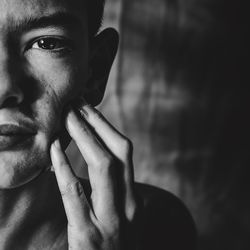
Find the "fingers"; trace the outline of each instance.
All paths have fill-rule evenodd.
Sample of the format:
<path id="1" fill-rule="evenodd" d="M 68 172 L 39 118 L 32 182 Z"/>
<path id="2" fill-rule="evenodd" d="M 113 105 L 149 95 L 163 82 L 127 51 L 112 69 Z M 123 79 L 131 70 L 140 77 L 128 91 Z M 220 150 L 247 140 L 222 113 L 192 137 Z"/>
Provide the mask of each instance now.
<path id="1" fill-rule="evenodd" d="M 87 227 L 85 226 L 90 223 L 90 216 L 91 210 L 87 200 L 85 196 L 83 188 L 80 182 L 74 174 L 72 169 L 66 157 L 61 148 L 59 140 L 56 140 L 51 146 L 51 158 L 58 184 L 59 189 L 61 193 L 64 206 L 68 221 L 69 226 L 83 230 Z"/>
<path id="2" fill-rule="evenodd" d="M 135 207 L 134 183 L 133 169 L 132 156 L 132 146 L 131 142 L 114 128 L 104 117 L 101 113 L 91 106 L 85 103 L 81 104 L 80 106 L 78 102 L 78 108 L 80 112 L 84 119 L 82 119 L 83 122 L 88 124 L 95 132 L 91 131 L 93 137 L 93 134 L 97 134 L 102 141 L 105 145 L 119 161 L 120 165 L 116 164 L 115 169 L 120 168 L 121 176 L 113 177 L 114 181 L 121 179 L 120 184 L 123 189 L 125 198 L 124 202 L 126 209 L 130 215 L 134 213 Z M 76 136 L 76 143 L 79 139 L 79 135 L 78 138 Z M 98 162 L 102 162 L 101 158 L 99 158 Z"/>
<path id="3" fill-rule="evenodd" d="M 116 187 L 115 178 L 113 168 L 114 166 L 112 156 L 98 140 L 93 133 L 85 121 L 81 119 L 71 110 L 68 114 L 66 120 L 66 126 L 72 139 L 75 141 L 80 151 L 88 166 L 90 181 L 92 189 L 92 200 L 96 217 L 100 220 L 108 220 L 104 223 L 110 224 L 110 219 L 113 215 L 117 214 L 117 204 L 115 199 Z"/>
<path id="4" fill-rule="evenodd" d="M 109 149 L 123 164 L 122 174 L 122 178 L 124 182 L 125 202 L 126 209 L 127 211 L 128 217 L 132 217 L 132 214 L 134 214 L 135 206 L 134 182 L 134 178 L 132 158 L 132 144 L 129 139 L 128 139 L 115 129 L 105 118 L 101 113 L 90 105 L 83 101 L 82 105 L 79 107 L 79 110 L 85 121 L 87 121 Z"/>
<path id="5" fill-rule="evenodd" d="M 100 137 L 106 145 L 116 157 L 122 161 L 126 161 L 128 156 L 132 156 L 132 143 L 124 136 L 111 125 L 100 112 L 90 105 L 89 105 L 83 100 L 82 99 L 81 104 L 78 104 L 78 108 L 81 114 L 86 121 L 93 127 L 95 131 Z"/>
<path id="6" fill-rule="evenodd" d="M 88 122 L 105 144 L 110 150 L 125 166 L 123 174 L 127 185 L 133 185 L 134 175 L 133 175 L 132 152 L 132 148 L 133 150 L 132 144 L 129 139 L 128 139 L 115 129 L 104 117 L 101 113 L 90 105 L 83 101 L 81 105 L 79 105 L 79 110 L 84 119 Z"/>
<path id="7" fill-rule="evenodd" d="M 86 105 L 81 108 L 82 118 L 71 109 L 66 116 L 66 128 L 72 138 L 76 143 L 80 151 L 88 166 L 90 182 L 92 189 L 91 199 L 92 203 L 91 208 L 84 194 L 83 187 L 74 173 L 58 140 L 53 143 L 51 147 L 51 158 L 58 184 L 62 197 L 69 225 L 68 236 L 69 246 L 79 246 L 81 242 L 81 249 L 90 249 L 98 238 L 102 244 L 104 238 L 108 242 L 112 239 L 119 240 L 121 229 L 121 222 L 132 221 L 134 218 L 136 207 L 136 201 L 133 188 L 132 157 L 132 148 L 131 143 L 112 126 L 99 112 L 89 105 Z M 123 193 L 118 195 L 117 191 L 121 184 Z M 122 204 L 122 210 L 118 205 Z M 122 170 L 122 172 L 116 170 Z"/>

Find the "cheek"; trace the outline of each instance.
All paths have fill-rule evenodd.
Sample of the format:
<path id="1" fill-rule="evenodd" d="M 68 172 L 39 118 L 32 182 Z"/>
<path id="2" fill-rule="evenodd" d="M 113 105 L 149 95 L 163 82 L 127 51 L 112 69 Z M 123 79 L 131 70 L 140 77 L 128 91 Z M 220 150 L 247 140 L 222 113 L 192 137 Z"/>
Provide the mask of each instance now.
<path id="1" fill-rule="evenodd" d="M 46 130 L 46 133 L 55 133 L 55 130 L 60 129 L 61 119 L 61 115 L 64 108 L 67 105 L 79 95 L 82 93 L 87 79 L 87 60 L 83 61 L 76 58 L 61 58 L 49 56 L 45 53 L 37 52 L 35 53 L 31 53 L 28 58 L 29 63 L 28 69 L 31 76 L 39 86 L 42 93 L 38 99 L 34 103 L 34 108 L 37 114 L 37 118 L 43 125 L 43 130 Z"/>
<path id="2" fill-rule="evenodd" d="M 45 91 L 52 92 L 57 99 L 57 102 L 61 105 L 66 103 L 73 99 L 78 95 L 84 91 L 84 87 L 87 80 L 87 59 L 81 59 L 75 56 L 72 56 L 63 58 L 57 57 L 59 56 L 47 55 L 50 53 L 42 52 L 34 52 L 30 54 L 28 59 L 29 63 L 29 71 L 32 75 L 33 78 L 36 78 L 36 82 L 39 82 L 40 87 Z"/>

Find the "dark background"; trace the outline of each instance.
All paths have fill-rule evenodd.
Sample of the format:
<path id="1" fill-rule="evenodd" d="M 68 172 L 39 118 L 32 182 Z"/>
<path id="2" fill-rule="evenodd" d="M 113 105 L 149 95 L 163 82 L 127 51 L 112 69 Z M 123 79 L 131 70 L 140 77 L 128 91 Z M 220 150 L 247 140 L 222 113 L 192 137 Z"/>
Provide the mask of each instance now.
<path id="1" fill-rule="evenodd" d="M 249 180 L 250 154 L 249 111 L 250 107 L 249 66 L 249 15 L 248 1 L 199 0 L 107 0 L 104 23 L 104 27 L 109 26 L 117 28 L 121 35 L 120 51 L 112 71 L 106 95 L 100 109 L 113 124 L 133 141 L 135 150 L 134 155 L 135 175 L 137 181 L 152 184 L 170 191 L 180 197 L 191 211 L 198 229 L 198 250 L 250 250 L 250 217 Z M 82 160 L 73 144 L 67 151 L 76 166 L 82 165 Z M 85 168 L 82 174 L 86 174 Z"/>

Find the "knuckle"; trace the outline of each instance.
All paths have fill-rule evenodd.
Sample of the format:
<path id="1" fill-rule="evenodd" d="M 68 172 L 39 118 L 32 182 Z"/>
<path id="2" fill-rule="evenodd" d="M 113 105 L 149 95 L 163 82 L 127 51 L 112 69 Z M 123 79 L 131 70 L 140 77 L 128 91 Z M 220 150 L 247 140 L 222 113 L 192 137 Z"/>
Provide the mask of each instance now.
<path id="1" fill-rule="evenodd" d="M 102 236 L 100 232 L 95 226 L 91 224 L 86 227 L 74 227 L 70 228 L 69 232 L 71 232 L 72 236 L 74 239 L 79 241 L 82 247 L 83 246 L 89 246 L 87 247 L 94 245 L 101 245 L 102 240 Z"/>
<path id="2" fill-rule="evenodd" d="M 116 238 L 120 238 L 119 237 L 121 230 L 121 219 L 119 218 L 112 218 L 108 226 L 102 226 L 100 232 L 101 230 L 101 235 L 105 236 L 102 238 L 106 238 L 106 240 L 111 241 L 109 240 L 113 241 L 115 237 Z"/>
<path id="3" fill-rule="evenodd" d="M 113 234 L 119 232 L 121 227 L 121 220 L 117 215 L 114 219 L 113 217 L 111 224 L 112 224 L 111 231 L 110 233 Z"/>
<path id="4" fill-rule="evenodd" d="M 80 197 L 80 196 L 84 195 L 84 190 L 82 185 L 79 180 L 74 180 L 76 181 L 73 181 L 65 185 L 65 186 L 61 191 L 61 195 L 64 196 L 76 196 Z"/>
<path id="5" fill-rule="evenodd" d="M 120 145 L 121 152 L 122 152 L 124 156 L 127 156 L 132 154 L 133 150 L 133 144 L 131 140 L 125 137 L 122 140 L 121 144 Z"/>
<path id="6" fill-rule="evenodd" d="M 60 168 L 63 169 L 69 169 L 70 167 L 69 163 L 64 161 L 65 162 L 61 162 L 60 164 Z"/>
<path id="7" fill-rule="evenodd" d="M 126 209 L 125 210 L 126 216 L 128 220 L 129 221 L 133 221 L 137 213 L 139 208 L 138 204 L 135 200 L 131 200 L 129 203 L 129 204 L 126 205 Z"/>
<path id="8" fill-rule="evenodd" d="M 108 169 L 112 167 L 114 162 L 114 158 L 110 155 L 107 155 L 103 160 L 103 164 L 101 165 L 105 168 L 109 168 Z"/>
<path id="9" fill-rule="evenodd" d="M 108 155 L 106 155 L 104 156 L 95 163 L 95 168 L 99 170 L 108 170 L 112 167 L 113 163 L 114 160 L 113 160 L 112 156 Z"/>
<path id="10" fill-rule="evenodd" d="M 84 227 L 78 228 L 80 227 L 72 227 L 69 231 L 72 235 L 71 239 L 72 238 L 78 242 L 81 247 L 81 249 L 111 249 L 110 246 L 115 244 L 119 241 L 120 237 L 120 222 L 115 220 L 114 220 L 111 226 L 106 226 L 98 223 L 97 225 L 93 224 Z"/>
<path id="11" fill-rule="evenodd" d="M 127 220 L 129 221 L 133 221 L 135 217 L 136 213 L 136 207 L 130 207 L 128 208 L 127 208 L 126 212 Z"/>
<path id="12" fill-rule="evenodd" d="M 86 236 L 87 238 L 92 239 L 97 239 L 101 238 L 101 235 L 98 229 L 94 226 L 89 226 L 89 227 L 82 229 L 82 234 Z"/>

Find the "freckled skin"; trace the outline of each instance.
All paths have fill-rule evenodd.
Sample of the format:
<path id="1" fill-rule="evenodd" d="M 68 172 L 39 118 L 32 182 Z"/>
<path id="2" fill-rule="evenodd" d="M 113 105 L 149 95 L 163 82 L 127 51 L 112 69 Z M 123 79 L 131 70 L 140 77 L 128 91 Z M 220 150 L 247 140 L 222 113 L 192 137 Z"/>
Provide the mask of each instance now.
<path id="1" fill-rule="evenodd" d="M 24 100 L 20 105 L 10 109 L 7 107 L 0 107 L 0 123 L 2 116 L 5 120 L 5 112 L 11 112 L 13 117 L 21 108 L 24 110 L 30 110 L 32 122 L 37 126 L 37 133 L 31 145 L 15 151 L 0 151 L 0 188 L 10 188 L 18 186 L 29 181 L 39 174 L 44 168 L 50 166 L 49 149 L 53 137 L 62 130 L 62 113 L 64 108 L 75 97 L 81 93 L 84 88 L 84 84 L 87 80 L 88 62 L 87 34 L 86 23 L 82 1 L 30 0 L 21 1 L 19 0 L 0 1 L 0 72 L 2 73 L 0 77 L 0 94 L 3 93 L 10 84 L 17 86 L 24 96 Z M 56 29 L 49 28 L 22 33 L 17 35 L 13 33 L 12 24 L 22 22 L 23 18 L 32 17 L 37 18 L 65 10 L 69 13 L 78 17 L 82 24 L 83 29 L 79 32 L 72 34 L 66 34 L 68 36 L 72 36 L 77 45 L 75 49 L 70 53 L 66 55 L 58 55 L 48 52 L 36 49 L 31 49 L 19 52 L 17 61 L 16 55 L 12 55 L 9 51 L 13 51 L 13 44 L 17 44 L 22 47 L 36 37 L 48 35 L 65 35 L 63 32 Z M 14 43 L 8 43 L 9 36 L 13 39 Z M 5 82 L 7 87 L 3 90 Z"/>

